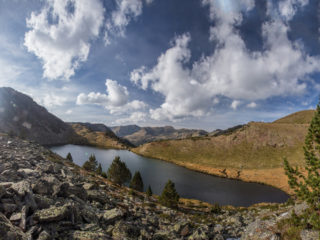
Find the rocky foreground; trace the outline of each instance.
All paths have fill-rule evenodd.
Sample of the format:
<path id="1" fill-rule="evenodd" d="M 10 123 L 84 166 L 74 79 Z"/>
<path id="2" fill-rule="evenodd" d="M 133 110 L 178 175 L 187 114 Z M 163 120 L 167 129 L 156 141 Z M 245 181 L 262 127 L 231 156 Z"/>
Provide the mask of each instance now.
<path id="1" fill-rule="evenodd" d="M 280 206 L 243 208 L 239 209 L 229 208 L 219 209 L 204 205 L 181 204 L 178 210 L 169 209 L 158 204 L 156 198 L 146 199 L 145 195 L 140 193 L 134 193 L 123 187 L 116 186 L 104 179 L 84 171 L 75 165 L 54 154 L 49 150 L 36 144 L 0 135 L 0 239 L 10 240 L 15 239 L 79 239 L 83 240 L 96 239 L 214 239 L 218 240 L 233 239 L 280 239 L 280 234 L 277 229 L 277 222 L 288 217 L 293 208 L 298 212 L 305 207 L 304 204 L 293 206 L 284 205 Z M 301 232 L 302 239 L 316 239 L 318 233 L 306 230 Z"/>

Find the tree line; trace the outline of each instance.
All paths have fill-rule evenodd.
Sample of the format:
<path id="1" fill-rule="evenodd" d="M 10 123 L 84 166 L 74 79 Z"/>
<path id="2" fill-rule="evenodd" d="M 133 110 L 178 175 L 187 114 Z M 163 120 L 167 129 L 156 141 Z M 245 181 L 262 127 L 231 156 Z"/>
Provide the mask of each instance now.
<path id="1" fill-rule="evenodd" d="M 144 189 L 144 185 L 142 177 L 139 171 L 136 171 L 133 177 L 125 162 L 121 161 L 120 157 L 116 156 L 106 173 L 102 169 L 101 163 L 98 163 L 94 154 L 92 154 L 86 162 L 82 166 L 85 170 L 89 171 L 94 172 L 103 177 L 108 179 L 116 184 L 121 185 L 128 183 L 130 188 L 136 191 L 143 192 Z M 163 205 L 168 207 L 175 208 L 178 206 L 179 198 L 180 198 L 175 188 L 175 184 L 169 179 L 163 190 L 161 195 L 159 197 L 159 202 Z M 151 197 L 153 194 L 150 184 L 145 192 L 147 197 Z M 73 159 L 71 153 L 68 153 L 66 157 L 67 160 L 73 162 Z"/>

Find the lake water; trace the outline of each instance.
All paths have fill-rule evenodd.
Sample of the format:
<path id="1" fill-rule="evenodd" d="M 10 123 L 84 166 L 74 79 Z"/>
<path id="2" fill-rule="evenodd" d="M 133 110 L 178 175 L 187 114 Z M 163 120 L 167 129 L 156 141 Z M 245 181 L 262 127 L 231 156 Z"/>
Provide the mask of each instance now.
<path id="1" fill-rule="evenodd" d="M 143 157 L 126 150 L 103 149 L 85 146 L 70 145 L 59 146 L 53 147 L 50 149 L 65 158 L 69 151 L 73 157 L 74 162 L 81 167 L 91 154 L 95 154 L 97 161 L 102 164 L 103 170 L 107 172 L 107 170 L 115 156 L 120 156 L 121 160 L 125 162 L 133 175 L 135 171 L 140 171 L 146 189 L 149 184 L 155 194 L 160 194 L 166 182 L 170 179 L 174 182 L 179 195 L 184 198 L 196 199 L 211 203 L 218 203 L 222 205 L 247 206 L 257 203 L 264 202 L 284 202 L 288 199 L 288 195 L 281 190 L 265 185 L 254 183 L 250 183 L 213 176 L 190 170 L 180 166 L 160 160 Z"/>

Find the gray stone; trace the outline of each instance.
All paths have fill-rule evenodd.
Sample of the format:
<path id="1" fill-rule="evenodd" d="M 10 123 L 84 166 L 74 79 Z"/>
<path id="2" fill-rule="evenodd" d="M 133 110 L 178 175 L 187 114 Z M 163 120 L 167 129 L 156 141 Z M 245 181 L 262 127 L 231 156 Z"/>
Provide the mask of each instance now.
<path id="1" fill-rule="evenodd" d="M 120 209 L 116 208 L 113 209 L 104 211 L 103 218 L 103 219 L 107 224 L 111 224 L 120 219 L 124 216 L 124 214 Z"/>
<path id="2" fill-rule="evenodd" d="M 319 240 L 320 238 L 320 236 L 319 231 L 311 230 L 302 230 L 300 234 L 301 240 Z"/>
<path id="3" fill-rule="evenodd" d="M 53 206 L 47 209 L 39 210 L 34 214 L 34 218 L 36 221 L 43 222 L 55 222 L 60 221 L 69 216 L 70 212 L 70 206 L 66 205 L 63 206 L 59 207 L 57 207 Z"/>

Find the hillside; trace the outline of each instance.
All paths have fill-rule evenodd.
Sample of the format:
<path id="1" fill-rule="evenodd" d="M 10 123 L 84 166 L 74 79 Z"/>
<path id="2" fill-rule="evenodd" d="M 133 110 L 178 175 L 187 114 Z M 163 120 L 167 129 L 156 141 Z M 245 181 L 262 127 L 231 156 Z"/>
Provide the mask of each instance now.
<path id="1" fill-rule="evenodd" d="M 315 112 L 314 110 L 303 110 L 305 111 L 300 111 L 289 115 L 279 119 L 273 122 L 275 123 L 279 123 L 294 124 L 308 124 L 310 123 Z"/>
<path id="2" fill-rule="evenodd" d="M 34 102 L 30 97 L 11 88 L 2 87 L 0 90 L 0 132 L 8 133 L 32 140 L 44 145 L 75 143 L 85 143 L 85 140 L 78 136 L 70 126 L 49 112 L 43 107 Z"/>
<path id="3" fill-rule="evenodd" d="M 237 178 L 242 180 L 260 182 L 275 186 L 289 192 L 289 188 L 286 177 L 283 170 L 283 158 L 286 156 L 290 163 L 296 166 L 302 166 L 304 161 L 303 150 L 304 139 L 306 135 L 309 124 L 303 123 L 312 115 L 312 111 L 304 111 L 286 117 L 272 123 L 251 122 L 246 125 L 229 130 L 224 133 L 220 131 L 216 135 L 204 137 L 192 138 L 177 140 L 170 140 L 148 143 L 133 149 L 135 153 L 172 162 L 192 169 L 212 174 L 226 177 Z"/>
<path id="4" fill-rule="evenodd" d="M 119 137 L 123 137 L 137 146 L 145 143 L 150 142 L 161 140 L 172 139 L 181 139 L 191 137 L 205 136 L 209 133 L 203 130 L 187 129 L 176 129 L 171 126 L 159 127 L 140 127 L 136 125 L 129 125 L 125 126 L 121 126 L 111 127 L 112 131 Z"/>
<path id="5" fill-rule="evenodd" d="M 124 149 L 126 149 L 133 146 L 130 142 L 124 139 L 122 139 L 116 136 L 109 128 L 102 124 L 80 123 L 69 123 L 76 133 L 81 136 L 87 140 L 89 145 L 105 148 Z"/>

